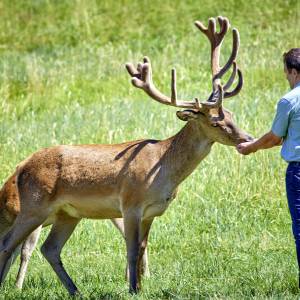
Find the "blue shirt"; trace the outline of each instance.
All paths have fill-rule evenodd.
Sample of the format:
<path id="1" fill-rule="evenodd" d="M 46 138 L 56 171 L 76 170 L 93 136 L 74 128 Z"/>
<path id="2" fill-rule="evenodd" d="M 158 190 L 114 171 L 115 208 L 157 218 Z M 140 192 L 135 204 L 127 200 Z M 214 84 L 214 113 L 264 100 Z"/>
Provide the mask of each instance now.
<path id="1" fill-rule="evenodd" d="M 295 161 L 300 161 L 300 81 L 290 92 L 283 96 L 281 100 L 277 103 L 277 110 L 272 126 L 272 132 L 277 136 L 283 138 L 283 143 L 281 151 L 281 155 L 284 160 L 288 162 Z"/>

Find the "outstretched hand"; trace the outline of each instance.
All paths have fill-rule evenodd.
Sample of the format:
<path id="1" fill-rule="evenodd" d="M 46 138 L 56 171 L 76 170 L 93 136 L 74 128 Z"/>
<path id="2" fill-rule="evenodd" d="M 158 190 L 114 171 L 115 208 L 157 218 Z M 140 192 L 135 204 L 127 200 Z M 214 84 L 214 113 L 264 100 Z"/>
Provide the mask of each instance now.
<path id="1" fill-rule="evenodd" d="M 245 142 L 237 145 L 236 148 L 239 153 L 245 155 L 247 155 L 253 152 L 255 152 L 255 150 L 253 148 L 253 143 L 255 142 L 251 141 L 249 142 Z"/>

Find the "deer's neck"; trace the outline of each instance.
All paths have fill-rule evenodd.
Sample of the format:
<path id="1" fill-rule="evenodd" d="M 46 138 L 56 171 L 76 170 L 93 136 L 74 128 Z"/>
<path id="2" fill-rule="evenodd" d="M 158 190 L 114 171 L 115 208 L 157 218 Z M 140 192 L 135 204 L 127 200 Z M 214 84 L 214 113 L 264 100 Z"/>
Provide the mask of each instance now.
<path id="1" fill-rule="evenodd" d="M 210 151 L 213 141 L 208 138 L 203 131 L 195 121 L 189 121 L 176 135 L 164 141 L 166 148 L 163 160 L 167 170 L 168 176 L 174 185 L 176 186 L 182 182 L 188 175 L 190 175 L 200 162 L 202 160 L 207 156 Z"/>

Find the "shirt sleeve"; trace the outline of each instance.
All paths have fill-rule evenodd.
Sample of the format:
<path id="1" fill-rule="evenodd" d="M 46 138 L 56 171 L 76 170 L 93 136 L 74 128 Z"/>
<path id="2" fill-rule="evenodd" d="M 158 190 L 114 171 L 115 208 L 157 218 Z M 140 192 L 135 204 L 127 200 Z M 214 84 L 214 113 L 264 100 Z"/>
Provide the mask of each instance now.
<path id="1" fill-rule="evenodd" d="M 279 102 L 278 101 L 276 114 L 274 119 L 273 122 L 271 130 L 276 136 L 280 137 L 284 137 L 287 135 L 288 125 L 289 127 L 290 114 L 292 110 L 292 106 L 290 102 L 287 100 L 283 98 Z"/>

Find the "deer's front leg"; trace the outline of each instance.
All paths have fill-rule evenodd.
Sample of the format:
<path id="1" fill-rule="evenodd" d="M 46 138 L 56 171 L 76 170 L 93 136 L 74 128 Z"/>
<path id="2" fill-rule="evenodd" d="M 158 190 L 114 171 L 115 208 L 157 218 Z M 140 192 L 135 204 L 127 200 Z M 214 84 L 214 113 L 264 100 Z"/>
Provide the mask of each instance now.
<path id="1" fill-rule="evenodd" d="M 141 263 L 141 275 L 145 277 L 150 277 L 150 274 L 148 260 L 147 248 L 145 248 L 142 256 Z M 112 222 L 122 235 L 125 240 L 124 223 L 122 218 L 114 218 L 116 219 L 111 219 Z M 129 268 L 128 263 L 125 270 L 125 280 L 129 281 Z"/>
<path id="2" fill-rule="evenodd" d="M 136 293 L 139 291 L 140 287 L 138 283 L 138 267 L 139 245 L 140 229 L 141 221 L 140 217 L 133 212 L 128 212 L 123 216 L 124 224 L 125 238 L 126 242 L 127 254 L 127 261 L 129 269 L 129 293 Z"/>
<path id="3" fill-rule="evenodd" d="M 143 220 L 141 224 L 140 236 L 139 247 L 138 268 L 138 281 L 141 288 L 141 275 L 145 275 L 145 273 L 149 272 L 148 268 L 148 264 L 147 247 L 148 237 L 153 220 L 154 219 L 150 219 L 146 220 Z"/>

